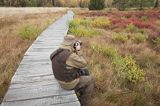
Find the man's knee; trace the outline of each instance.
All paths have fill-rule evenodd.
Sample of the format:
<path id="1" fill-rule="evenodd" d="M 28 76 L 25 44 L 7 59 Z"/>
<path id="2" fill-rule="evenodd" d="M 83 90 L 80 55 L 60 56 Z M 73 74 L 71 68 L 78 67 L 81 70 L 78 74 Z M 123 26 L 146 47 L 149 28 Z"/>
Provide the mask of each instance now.
<path id="1" fill-rule="evenodd" d="M 87 86 L 93 84 L 94 86 L 95 82 L 95 78 L 92 76 L 81 76 L 80 79 L 78 87 L 79 86 L 80 87 Z"/>
<path id="2" fill-rule="evenodd" d="M 95 77 L 94 76 L 90 76 L 91 78 L 91 82 L 95 84 Z"/>

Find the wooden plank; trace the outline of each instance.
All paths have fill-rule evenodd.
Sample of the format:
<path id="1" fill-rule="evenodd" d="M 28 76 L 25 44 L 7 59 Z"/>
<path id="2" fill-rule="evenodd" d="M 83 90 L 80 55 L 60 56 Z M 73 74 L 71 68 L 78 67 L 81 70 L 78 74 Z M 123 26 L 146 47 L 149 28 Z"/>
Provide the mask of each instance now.
<path id="1" fill-rule="evenodd" d="M 30 48 L 30 52 L 35 52 L 33 51 L 40 52 L 48 52 L 46 51 L 51 52 L 53 51 L 57 48 L 59 47 L 57 45 L 54 49 L 49 49 L 45 48 L 41 49 L 37 48 L 32 49 L 34 48 Z"/>
<path id="2" fill-rule="evenodd" d="M 12 83 L 23 83 L 21 84 L 25 83 L 34 82 L 48 80 L 55 80 L 54 76 L 52 75 L 41 76 L 35 77 L 30 77 L 32 78 L 28 77 L 19 77 L 17 74 L 17 77 L 13 77 L 12 80 L 11 84 Z"/>
<path id="3" fill-rule="evenodd" d="M 33 56 L 24 56 L 24 59 L 22 60 L 22 64 L 25 64 L 25 62 L 28 63 L 33 62 L 34 63 L 51 63 L 50 58 L 50 56 L 47 56 L 47 59 L 46 57 L 40 58 L 39 59 Z M 34 61 L 32 61 L 32 60 L 33 60 Z"/>
<path id="4" fill-rule="evenodd" d="M 80 101 L 73 101 L 75 102 L 71 102 L 60 104 L 53 104 L 50 106 L 81 106 L 79 102 Z"/>
<path id="5" fill-rule="evenodd" d="M 53 74 L 52 69 L 50 65 L 49 66 L 45 65 L 45 66 L 40 68 L 34 67 L 26 67 L 26 69 L 24 65 L 24 67 L 20 67 L 16 72 L 15 74 L 17 75 L 20 74 L 18 75 L 22 74 L 26 75 L 33 74 L 38 74 L 43 73 L 44 75 L 48 74 L 52 74 L 52 72 Z"/>
<path id="6" fill-rule="evenodd" d="M 54 85 L 50 84 L 52 85 L 40 86 L 36 87 L 32 87 L 17 89 L 11 89 L 7 92 L 7 96 L 5 97 L 4 101 L 12 101 L 25 100 L 29 99 L 44 98 L 50 96 L 54 96 L 52 97 L 59 95 L 63 95 L 74 94 L 74 91 L 69 91 L 61 89 L 61 87 L 57 84 L 58 85 Z"/>
<path id="7" fill-rule="evenodd" d="M 30 86 L 34 87 L 35 86 L 43 85 L 54 84 L 52 85 L 58 84 L 58 82 L 54 80 L 53 81 L 51 80 L 42 80 L 44 81 L 34 82 L 26 83 L 20 84 L 22 83 L 17 83 L 11 84 L 10 88 L 12 89 L 23 88 L 30 87 Z"/>
<path id="8" fill-rule="evenodd" d="M 77 98 L 73 98 L 75 97 L 75 94 L 73 94 L 69 95 L 71 94 L 67 95 L 53 96 L 50 97 L 42 98 L 28 100 L 22 101 L 9 102 L 5 102 L 2 106 L 7 106 L 5 105 L 12 106 L 80 106 L 77 101 L 78 101 Z"/>
<path id="9" fill-rule="evenodd" d="M 44 75 L 53 74 L 53 73 L 51 69 L 49 70 L 42 70 L 36 69 L 39 71 L 34 70 L 30 71 L 32 70 L 27 71 L 29 70 L 23 71 L 18 71 L 14 74 L 17 75 L 25 75 L 23 74 L 28 75 Z"/>

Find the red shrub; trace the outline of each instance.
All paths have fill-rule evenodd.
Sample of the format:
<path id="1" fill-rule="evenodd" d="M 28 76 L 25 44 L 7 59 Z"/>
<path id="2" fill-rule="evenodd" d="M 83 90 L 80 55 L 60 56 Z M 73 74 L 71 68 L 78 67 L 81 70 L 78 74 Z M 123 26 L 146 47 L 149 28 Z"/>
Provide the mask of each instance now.
<path id="1" fill-rule="evenodd" d="M 102 16 L 106 16 L 109 17 L 110 21 L 111 19 L 112 24 L 110 28 L 114 29 L 114 28 L 118 29 L 117 28 L 121 29 L 126 27 L 128 25 L 132 23 L 133 24 L 139 28 L 139 29 L 143 28 L 147 29 L 151 31 L 152 32 L 148 34 L 152 37 L 155 36 L 160 36 L 160 25 L 159 27 L 156 23 L 156 21 L 160 19 L 160 10 L 148 10 L 146 11 L 129 11 L 125 12 L 124 10 L 124 12 L 120 11 L 102 12 L 95 12 L 97 11 L 86 13 L 80 14 L 88 17 Z M 147 19 L 142 19 L 142 17 L 146 18 Z"/>

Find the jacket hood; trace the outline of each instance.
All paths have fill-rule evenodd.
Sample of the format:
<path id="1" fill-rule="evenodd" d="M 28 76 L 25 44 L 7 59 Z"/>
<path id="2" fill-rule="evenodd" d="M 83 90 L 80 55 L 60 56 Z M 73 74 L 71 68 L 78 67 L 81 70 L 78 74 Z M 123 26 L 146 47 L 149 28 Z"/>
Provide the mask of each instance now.
<path id="1" fill-rule="evenodd" d="M 64 41 L 60 44 L 60 48 L 67 49 L 69 49 L 71 51 L 75 50 L 73 49 L 73 45 L 76 40 L 74 36 L 72 35 L 68 35 L 64 37 Z"/>
<path id="2" fill-rule="evenodd" d="M 61 44 L 59 47 L 63 49 L 69 49 L 70 51 L 74 51 L 73 47 L 74 46 L 70 45 Z"/>

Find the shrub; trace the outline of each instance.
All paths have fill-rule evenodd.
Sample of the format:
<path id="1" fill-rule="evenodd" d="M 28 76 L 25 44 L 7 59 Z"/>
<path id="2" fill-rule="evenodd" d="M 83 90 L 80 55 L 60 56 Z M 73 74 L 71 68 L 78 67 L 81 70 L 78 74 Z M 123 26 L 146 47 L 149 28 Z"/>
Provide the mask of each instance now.
<path id="1" fill-rule="evenodd" d="M 137 43 L 142 43 L 146 41 L 148 37 L 146 34 L 138 33 L 136 33 L 132 38 L 133 41 Z"/>
<path id="2" fill-rule="evenodd" d="M 83 37 L 83 36 L 87 37 L 91 37 L 96 35 L 100 35 L 102 33 L 100 31 L 92 27 L 93 25 L 93 21 L 89 19 L 81 20 L 83 19 L 76 19 L 72 20 L 69 24 L 69 29 L 68 33 L 71 33 L 75 35 L 76 36 Z"/>
<path id="3" fill-rule="evenodd" d="M 69 28 L 82 26 L 87 27 L 92 27 L 92 25 L 93 21 L 89 19 L 82 19 L 76 18 L 78 19 L 75 19 L 70 22 L 69 23 L 69 27 L 71 27 Z"/>
<path id="4" fill-rule="evenodd" d="M 110 25 L 111 23 L 109 19 L 105 17 L 99 17 L 95 19 L 94 18 L 93 25 L 93 26 L 101 28 L 104 28 Z"/>
<path id="5" fill-rule="evenodd" d="M 115 41 L 116 41 L 124 43 L 125 42 L 129 39 L 127 34 L 125 33 L 113 33 L 112 36 L 112 40 Z"/>
<path id="6" fill-rule="evenodd" d="M 93 20 L 89 19 L 82 20 L 81 18 L 80 25 L 82 25 L 86 27 L 92 27 L 93 25 Z"/>
<path id="7" fill-rule="evenodd" d="M 121 55 L 117 53 L 117 51 L 110 47 L 108 47 L 96 44 L 92 44 L 93 46 L 91 47 L 94 51 L 103 55 L 106 57 L 109 57 L 111 60 L 115 70 L 118 77 L 119 80 L 120 78 L 121 83 L 128 82 L 128 81 L 133 83 L 137 83 L 143 81 L 144 81 L 144 76 L 145 74 L 139 67 L 136 63 L 131 56 L 122 57 Z"/>
<path id="8" fill-rule="evenodd" d="M 146 21 L 148 20 L 148 17 L 146 16 L 141 16 L 141 20 Z"/>
<path id="9" fill-rule="evenodd" d="M 136 82 L 144 81 L 144 74 L 143 70 L 141 70 L 137 64 L 135 62 L 131 56 L 125 56 L 127 57 L 122 58 L 124 57 L 116 58 L 113 60 L 113 65 L 116 67 L 114 67 L 119 78 L 123 81 L 129 81 L 133 83 L 138 83 Z"/>
<path id="10" fill-rule="evenodd" d="M 127 31 L 132 32 L 136 32 L 138 28 L 133 24 L 131 22 L 128 26 L 127 24 Z"/>
<path id="11" fill-rule="evenodd" d="M 152 43 L 154 44 L 153 41 L 154 40 L 158 37 L 159 37 L 160 33 L 160 31 L 149 31 L 148 34 L 148 40 Z"/>
<path id="12" fill-rule="evenodd" d="M 156 37 L 155 39 L 152 39 L 153 44 L 158 45 L 160 44 L 160 37 Z"/>
<path id="13" fill-rule="evenodd" d="M 24 27 L 20 28 L 19 32 L 19 36 L 23 39 L 31 39 L 36 38 L 39 34 L 41 30 L 41 29 L 34 25 L 25 25 L 27 26 L 22 26 Z"/>
<path id="14" fill-rule="evenodd" d="M 97 30 L 92 28 L 91 30 L 91 28 L 81 27 L 74 27 L 69 29 L 69 33 L 76 35 L 74 36 L 83 37 L 91 37 L 96 35 L 100 35 L 101 33 L 101 32 Z"/>
<path id="15" fill-rule="evenodd" d="M 69 22 L 69 28 L 74 28 L 79 26 L 80 25 L 80 21 L 82 20 L 79 19 L 75 19 Z"/>
<path id="16" fill-rule="evenodd" d="M 92 47 L 91 47 L 94 51 L 98 53 L 102 53 L 105 57 L 108 57 L 112 59 L 113 58 L 117 56 L 118 54 L 116 50 L 111 47 L 105 47 L 101 45 L 96 44 L 92 44 Z"/>
<path id="17" fill-rule="evenodd" d="M 89 9 L 90 10 L 102 10 L 105 6 L 105 0 L 90 0 Z"/>
<path id="18" fill-rule="evenodd" d="M 69 23 L 70 25 L 70 27 L 77 27 L 81 25 L 87 27 L 92 27 L 103 28 L 109 26 L 111 23 L 109 19 L 105 17 L 98 17 L 92 20 L 90 19 L 80 19 L 78 18 L 73 20 Z"/>
<path id="19" fill-rule="evenodd" d="M 147 21 L 143 21 L 137 17 L 133 17 L 125 21 L 129 24 L 130 23 L 134 25 L 139 28 L 155 29 L 153 28 L 155 28 L 154 21 L 153 20 Z"/>

